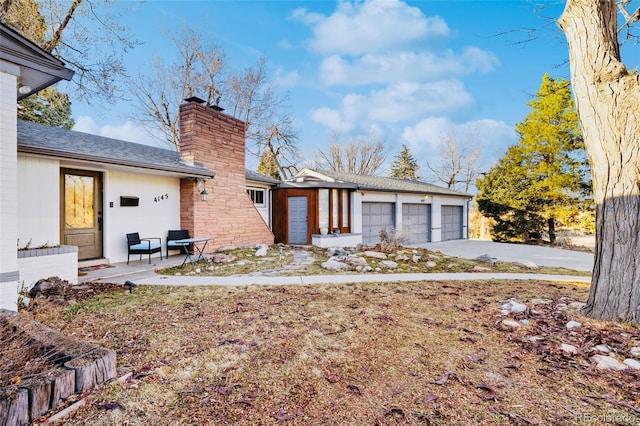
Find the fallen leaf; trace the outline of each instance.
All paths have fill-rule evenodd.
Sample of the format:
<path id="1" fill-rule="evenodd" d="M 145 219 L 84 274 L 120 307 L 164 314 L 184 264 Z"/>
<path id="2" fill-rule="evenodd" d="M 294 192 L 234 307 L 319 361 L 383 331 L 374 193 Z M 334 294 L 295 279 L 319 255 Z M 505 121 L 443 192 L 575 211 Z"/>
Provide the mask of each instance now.
<path id="1" fill-rule="evenodd" d="M 360 389 L 357 385 L 350 384 L 348 385 L 347 386 L 347 390 L 351 393 L 358 395 L 362 395 L 362 393 Z"/>
<path id="2" fill-rule="evenodd" d="M 447 382 L 449 378 L 453 373 L 451 372 L 446 372 L 441 378 L 434 382 L 435 384 L 439 385 L 443 385 Z"/>
<path id="3" fill-rule="evenodd" d="M 324 378 L 330 383 L 335 383 L 341 380 L 341 375 L 337 373 L 333 374 L 328 371 L 325 371 L 324 374 Z"/>

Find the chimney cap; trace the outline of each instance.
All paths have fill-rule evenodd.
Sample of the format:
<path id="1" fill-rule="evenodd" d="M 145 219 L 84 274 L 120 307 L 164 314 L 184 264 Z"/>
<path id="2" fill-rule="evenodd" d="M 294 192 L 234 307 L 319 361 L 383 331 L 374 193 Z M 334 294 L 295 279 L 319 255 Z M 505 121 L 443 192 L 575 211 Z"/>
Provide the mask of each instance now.
<path id="1" fill-rule="evenodd" d="M 194 102 L 201 104 L 205 102 L 206 101 L 202 99 L 195 96 L 191 96 L 193 97 L 186 98 L 183 100 L 189 103 Z"/>
<path id="2" fill-rule="evenodd" d="M 212 109 L 216 110 L 217 111 L 224 111 L 224 108 L 221 107 L 215 104 L 213 105 L 208 106 Z"/>

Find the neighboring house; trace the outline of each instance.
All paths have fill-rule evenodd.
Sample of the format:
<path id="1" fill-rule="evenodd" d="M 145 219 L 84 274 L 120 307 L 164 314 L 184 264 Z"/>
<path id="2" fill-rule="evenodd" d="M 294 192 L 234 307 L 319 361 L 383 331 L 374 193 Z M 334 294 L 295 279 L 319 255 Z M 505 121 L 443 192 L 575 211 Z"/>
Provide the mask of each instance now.
<path id="1" fill-rule="evenodd" d="M 18 188 L 17 143 L 17 101 L 22 99 L 62 80 L 70 80 L 74 73 L 65 67 L 62 62 L 7 26 L 0 24 L 0 309 L 16 310 L 19 286 L 21 281 L 16 246 L 18 235 L 17 227 L 18 217 Z"/>
<path id="2" fill-rule="evenodd" d="M 374 244 L 380 241 L 381 230 L 399 233 L 406 245 L 468 238 L 468 202 L 472 199 L 470 195 L 423 182 L 309 169 L 304 169 L 292 178 L 280 184 L 273 192 L 273 210 L 281 213 L 274 215 L 272 226 L 276 242 L 292 244 L 313 244 L 321 247 L 340 246 L 355 246 L 360 243 Z"/>

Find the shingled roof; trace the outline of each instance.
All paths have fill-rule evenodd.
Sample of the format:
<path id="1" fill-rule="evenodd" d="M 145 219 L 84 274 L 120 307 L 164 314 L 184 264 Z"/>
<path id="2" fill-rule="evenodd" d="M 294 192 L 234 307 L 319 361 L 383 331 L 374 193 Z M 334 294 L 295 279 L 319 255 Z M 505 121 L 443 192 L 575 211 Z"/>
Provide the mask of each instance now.
<path id="1" fill-rule="evenodd" d="M 274 185 L 280 183 L 281 181 L 254 171 L 253 171 L 246 169 L 245 174 L 246 179 L 254 181 L 261 182 Z"/>
<path id="2" fill-rule="evenodd" d="M 35 123 L 18 120 L 17 125 L 17 134 L 18 152 L 43 155 L 58 158 L 86 161 L 97 163 L 133 167 L 143 169 L 173 173 L 183 176 L 210 178 L 216 176 L 214 172 L 197 163 L 191 165 L 184 162 L 176 151 L 79 132 Z"/>
<path id="3" fill-rule="evenodd" d="M 357 185 L 357 189 L 390 192 L 397 192 L 418 193 L 434 195 L 446 195 L 471 198 L 472 196 L 469 194 L 437 186 L 429 183 L 418 181 L 376 176 L 345 173 L 325 170 L 321 170 L 305 169 L 298 174 L 302 175 L 311 173 L 324 176 L 339 182 L 349 183 Z"/>

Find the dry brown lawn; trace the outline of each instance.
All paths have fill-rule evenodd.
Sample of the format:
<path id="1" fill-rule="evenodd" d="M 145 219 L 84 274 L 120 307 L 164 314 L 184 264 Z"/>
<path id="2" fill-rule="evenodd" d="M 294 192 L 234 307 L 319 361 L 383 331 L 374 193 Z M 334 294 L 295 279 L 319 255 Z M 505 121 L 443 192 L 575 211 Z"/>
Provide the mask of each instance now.
<path id="1" fill-rule="evenodd" d="M 557 305 L 586 300 L 588 286 L 580 284 L 522 281 L 480 281 L 260 287 L 138 287 L 132 295 L 122 289 L 105 286 L 106 292 L 67 307 L 40 300 L 32 310 L 23 314 L 70 335 L 117 350 L 119 374 L 133 373 L 127 381 L 96 388 L 89 396 L 89 403 L 64 421 L 70 425 L 196 425 L 322 425 L 575 424 L 640 423 L 640 372 L 599 371 L 589 359 L 598 344 L 607 344 L 623 359 L 632 346 L 640 346 L 640 329 L 628 325 L 593 321 L 570 309 L 562 311 Z M 528 319 L 531 324 L 511 331 L 502 325 L 501 304 L 512 299 L 529 304 L 529 311 L 513 319 Z M 558 349 L 561 342 L 579 347 L 578 355 L 565 355 Z M 578 331 L 568 331 L 564 325 L 571 319 L 584 323 Z M 550 299 L 552 304 L 531 303 L 538 298 Z M 540 336 L 545 339 L 531 342 L 531 336 Z"/>

